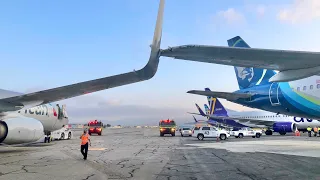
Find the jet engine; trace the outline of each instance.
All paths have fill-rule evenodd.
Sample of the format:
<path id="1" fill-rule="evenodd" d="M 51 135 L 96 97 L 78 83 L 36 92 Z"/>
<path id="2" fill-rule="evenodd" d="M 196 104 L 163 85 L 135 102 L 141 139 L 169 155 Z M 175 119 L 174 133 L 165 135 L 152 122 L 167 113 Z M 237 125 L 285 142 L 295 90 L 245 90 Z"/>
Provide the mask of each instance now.
<path id="1" fill-rule="evenodd" d="M 9 144 L 18 144 L 34 142 L 38 140 L 44 136 L 44 129 L 42 123 L 37 120 L 32 118 L 22 117 L 17 117 L 15 118 L 10 118 L 2 120 L 0 120 L 0 143 Z"/>
<path id="2" fill-rule="evenodd" d="M 289 122 L 277 122 L 273 124 L 273 128 L 274 132 L 277 132 L 281 134 L 281 135 L 285 135 L 288 132 L 295 132 L 297 129 L 297 127 L 295 123 Z"/>

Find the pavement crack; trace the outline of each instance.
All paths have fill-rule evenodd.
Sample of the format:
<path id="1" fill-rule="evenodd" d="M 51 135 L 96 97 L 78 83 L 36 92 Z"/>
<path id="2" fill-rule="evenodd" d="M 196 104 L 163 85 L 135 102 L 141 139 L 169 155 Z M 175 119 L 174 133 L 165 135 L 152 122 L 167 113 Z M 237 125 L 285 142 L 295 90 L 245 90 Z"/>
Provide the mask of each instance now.
<path id="1" fill-rule="evenodd" d="M 92 174 L 88 176 L 84 179 L 82 180 L 87 180 L 95 175 L 96 174 Z"/>

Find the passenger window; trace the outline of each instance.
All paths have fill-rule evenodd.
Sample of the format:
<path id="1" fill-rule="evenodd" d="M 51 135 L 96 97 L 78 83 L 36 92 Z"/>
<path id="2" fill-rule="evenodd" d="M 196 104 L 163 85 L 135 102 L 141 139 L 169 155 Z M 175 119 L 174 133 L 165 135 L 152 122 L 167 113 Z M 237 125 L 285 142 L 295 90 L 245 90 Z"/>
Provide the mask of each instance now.
<path id="1" fill-rule="evenodd" d="M 303 86 L 303 90 L 305 91 L 306 90 L 306 86 Z"/>
<path id="2" fill-rule="evenodd" d="M 297 87 L 297 91 L 300 91 L 300 87 Z"/>
<path id="3" fill-rule="evenodd" d="M 210 127 L 203 127 L 202 130 L 210 130 Z"/>
<path id="4" fill-rule="evenodd" d="M 313 88 L 313 85 L 310 85 L 310 90 L 314 89 Z"/>

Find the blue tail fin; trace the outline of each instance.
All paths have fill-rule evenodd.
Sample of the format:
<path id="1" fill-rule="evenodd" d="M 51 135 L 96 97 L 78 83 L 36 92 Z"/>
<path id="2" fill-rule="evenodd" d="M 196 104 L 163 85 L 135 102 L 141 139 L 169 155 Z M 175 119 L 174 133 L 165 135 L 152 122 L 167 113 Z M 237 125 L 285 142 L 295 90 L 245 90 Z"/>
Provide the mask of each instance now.
<path id="1" fill-rule="evenodd" d="M 195 103 L 196 106 L 199 112 L 202 116 L 206 116 L 206 115 L 199 106 Z"/>
<path id="2" fill-rule="evenodd" d="M 196 118 L 193 116 L 195 122 L 198 122 Z"/>
<path id="3" fill-rule="evenodd" d="M 205 111 L 207 116 L 207 119 L 210 119 L 209 115 L 210 117 L 210 110 L 208 106 L 206 105 L 208 104 L 204 104 Z"/>
<path id="4" fill-rule="evenodd" d="M 268 81 L 272 76 L 276 74 L 276 72 L 272 70 L 263 69 L 259 68 L 245 67 L 234 67 L 234 68 L 238 83 L 240 89 L 243 89 L 255 86 L 255 85 L 272 84 Z M 250 48 L 250 46 L 239 36 L 237 36 L 233 38 L 228 40 L 228 45 L 229 47 L 233 47 Z"/>
<path id="5" fill-rule="evenodd" d="M 214 111 L 213 109 L 212 114 L 219 116 L 224 116 L 228 117 L 228 115 L 227 111 L 221 103 L 217 98 L 212 97 L 212 103 L 215 103 L 214 107 Z"/>

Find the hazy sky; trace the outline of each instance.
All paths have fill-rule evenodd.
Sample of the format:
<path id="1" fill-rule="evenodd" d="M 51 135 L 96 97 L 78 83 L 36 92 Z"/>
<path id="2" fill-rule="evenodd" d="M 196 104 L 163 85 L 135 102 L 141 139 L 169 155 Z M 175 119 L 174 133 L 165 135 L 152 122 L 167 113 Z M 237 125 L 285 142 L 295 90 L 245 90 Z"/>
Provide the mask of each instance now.
<path id="1" fill-rule="evenodd" d="M 120 0 L 108 1 L 102 0 L 90 1 L 62 0 L 48 1 L 32 0 L 28 1 L 18 0 L 0 1 L 0 52 L 1 66 L 0 77 L 2 89 L 24 92 L 28 92 L 61 86 L 102 77 L 126 72 L 143 67 L 148 60 L 159 0 Z M 191 0 L 166 0 L 162 42 L 162 49 L 170 46 L 186 44 L 206 44 L 227 46 L 227 40 L 239 34 L 251 47 L 296 50 L 320 51 L 319 39 L 320 19 L 320 0 L 297 1 L 287 0 L 280 1 L 276 0 L 239 0 L 221 1 L 203 0 L 199 1 Z M 233 91 L 238 89 L 233 67 L 220 65 L 184 61 L 161 57 L 159 69 L 155 77 L 147 81 L 111 89 L 64 101 L 72 121 L 77 122 L 95 118 L 112 120 L 131 121 L 137 122 L 144 120 L 157 121 L 161 118 L 166 118 L 170 117 L 192 121 L 192 117 L 184 112 L 189 111 L 196 111 L 195 102 L 202 106 L 207 101 L 205 97 L 187 94 L 187 90 L 209 88 L 218 91 Z M 236 110 L 247 110 L 243 107 L 222 100 L 226 107 Z"/>

